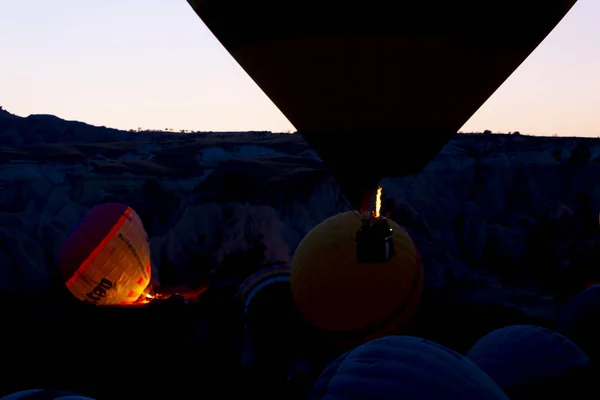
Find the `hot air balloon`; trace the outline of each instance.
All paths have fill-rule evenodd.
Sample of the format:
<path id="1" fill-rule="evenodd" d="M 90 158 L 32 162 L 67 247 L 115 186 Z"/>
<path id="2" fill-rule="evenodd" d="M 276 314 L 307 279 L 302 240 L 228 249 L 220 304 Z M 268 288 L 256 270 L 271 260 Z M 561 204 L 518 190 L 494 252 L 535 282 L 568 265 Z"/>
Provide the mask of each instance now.
<path id="1" fill-rule="evenodd" d="M 76 394 L 62 391 L 39 389 L 34 389 L 17 392 L 0 398 L 0 400 L 94 400 L 94 399 Z"/>
<path id="2" fill-rule="evenodd" d="M 419 302 L 423 284 L 423 270 L 417 249 L 407 232 L 391 220 L 387 220 L 388 227 L 382 232 L 389 235 L 390 242 L 381 241 L 382 256 L 388 249 L 386 245 L 392 245 L 394 250 L 387 254 L 390 258 L 370 261 L 361 259 L 361 243 L 355 240 L 360 237 L 366 221 L 355 212 L 345 212 L 329 218 L 318 225 L 306 235 L 297 248 L 292 260 L 291 286 L 294 303 L 306 320 L 342 346 L 359 344 L 368 340 L 403 330 L 409 323 Z"/>
<path id="3" fill-rule="evenodd" d="M 310 339 L 303 320 L 295 308 L 290 289 L 290 280 L 291 266 L 283 264 L 270 267 L 257 272 L 245 280 L 238 292 L 237 297 L 243 308 L 244 323 L 250 345 L 256 358 L 271 359 L 288 358 L 303 351 L 301 350 L 309 345 Z"/>
<path id="4" fill-rule="evenodd" d="M 260 270 L 248 278 L 241 284 L 236 296 L 242 304 L 244 314 L 246 315 L 250 309 L 251 305 L 258 295 L 266 292 L 262 290 L 270 287 L 279 291 L 282 295 L 276 296 L 279 300 L 290 294 L 289 287 L 291 267 L 285 264 L 274 266 Z"/>
<path id="5" fill-rule="evenodd" d="M 63 245 L 60 255 L 60 271 L 70 292 L 78 299 L 86 303 L 97 305 L 111 305 L 134 302 L 146 293 L 151 277 L 151 268 L 148 238 L 141 220 L 134 210 L 126 205 L 117 203 L 106 203 L 94 208 L 85 215 L 73 229 Z"/>
<path id="6" fill-rule="evenodd" d="M 304 326 L 292 300 L 290 285 L 290 266 L 283 264 L 262 269 L 246 279 L 240 287 L 236 296 L 243 310 L 244 332 L 242 358 L 243 365 L 250 368 L 245 374 L 252 376 L 253 387 L 264 395 L 270 390 L 277 390 L 287 380 L 289 369 L 295 356 L 302 353 L 311 341 L 306 336 Z"/>
<path id="7" fill-rule="evenodd" d="M 515 325 L 493 331 L 479 340 L 468 353 L 467 357 L 485 372 L 513 399 L 547 398 L 554 396 L 566 398 L 579 398 L 576 394 L 585 395 L 588 389 L 587 383 L 590 362 L 588 356 L 574 343 L 563 335 L 546 328 L 530 325 Z"/>
<path id="8" fill-rule="evenodd" d="M 565 307 L 561 310 L 556 324 L 555 329 L 575 342 L 591 357 L 592 361 L 596 364 L 600 361 L 600 327 L 597 322 L 600 314 L 600 285 L 594 285 L 573 297 Z"/>
<path id="9" fill-rule="evenodd" d="M 310 1 L 302 0 L 187 0 L 191 6 L 221 43 L 286 116 L 329 167 L 354 207 L 366 209 L 366 203 L 382 177 L 397 176 L 419 172 L 471 116 L 529 55 L 564 17 L 577 0 L 457 0 L 405 1 L 400 3 L 378 0 L 354 6 L 343 0 Z"/>
<path id="10" fill-rule="evenodd" d="M 502 390 L 479 368 L 459 354 L 436 343 L 410 336 L 391 336 L 380 338 L 360 346 L 344 354 L 326 368 L 313 386 L 309 399 L 316 400 L 326 399 L 331 400 L 371 399 L 390 400 L 435 399 L 509 399 Z"/>
<path id="11" fill-rule="evenodd" d="M 250 336 L 251 340 L 257 348 L 259 354 L 262 350 L 268 353 L 288 352 L 287 345 L 292 342 L 290 337 L 293 333 L 293 320 L 294 306 L 291 298 L 290 281 L 290 273 L 291 267 L 287 265 L 279 265 L 261 270 L 246 279 L 240 287 L 237 296 L 242 305 L 245 326 Z"/>

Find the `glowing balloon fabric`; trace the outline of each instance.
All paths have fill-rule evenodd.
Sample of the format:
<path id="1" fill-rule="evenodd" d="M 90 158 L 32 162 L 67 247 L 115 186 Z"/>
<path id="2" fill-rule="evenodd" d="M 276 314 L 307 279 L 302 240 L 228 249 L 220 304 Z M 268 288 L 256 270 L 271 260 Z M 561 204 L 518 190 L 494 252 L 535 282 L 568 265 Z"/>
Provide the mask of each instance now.
<path id="1" fill-rule="evenodd" d="M 150 253 L 148 239 L 139 216 L 128 206 L 117 203 L 108 203 L 96 207 L 86 214 L 73 230 L 63 245 L 60 257 L 60 269 L 67 287 L 75 297 L 87 303 L 98 305 L 117 304 L 136 301 L 150 282 L 151 272 Z"/>
<path id="2" fill-rule="evenodd" d="M 423 269 L 417 249 L 406 231 L 392 221 L 387 221 L 393 230 L 394 256 L 384 263 L 358 263 L 355 236 L 362 223 L 355 212 L 346 212 L 331 217 L 315 227 L 299 244 L 292 261 L 291 286 L 294 301 L 301 314 L 316 327 L 331 334 L 337 343 L 356 344 L 391 333 L 399 332 L 410 322 L 419 302 L 423 283 Z"/>

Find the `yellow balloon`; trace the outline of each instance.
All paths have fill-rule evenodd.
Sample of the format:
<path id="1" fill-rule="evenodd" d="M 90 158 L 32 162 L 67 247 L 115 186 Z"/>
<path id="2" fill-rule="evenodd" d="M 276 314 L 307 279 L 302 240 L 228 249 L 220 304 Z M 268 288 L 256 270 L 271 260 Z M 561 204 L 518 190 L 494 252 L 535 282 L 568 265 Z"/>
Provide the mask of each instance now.
<path id="1" fill-rule="evenodd" d="M 328 332 L 336 342 L 358 344 L 384 335 L 401 332 L 410 322 L 419 302 L 423 285 L 423 270 L 418 251 L 408 233 L 393 221 L 387 220 L 393 231 L 394 255 L 388 261 L 381 263 L 358 263 L 355 236 L 362 224 L 356 212 L 346 212 L 331 217 L 315 227 L 300 243 L 292 259 L 291 284 L 292 294 L 297 308 L 311 324 L 323 331 Z"/>

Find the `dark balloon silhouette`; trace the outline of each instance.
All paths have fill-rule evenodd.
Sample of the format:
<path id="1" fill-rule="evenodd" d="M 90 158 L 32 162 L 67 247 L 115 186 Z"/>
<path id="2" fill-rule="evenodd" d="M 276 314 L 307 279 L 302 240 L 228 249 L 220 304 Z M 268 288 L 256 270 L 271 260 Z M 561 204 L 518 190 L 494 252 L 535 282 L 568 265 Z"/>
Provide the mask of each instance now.
<path id="1" fill-rule="evenodd" d="M 600 285 L 593 285 L 572 298 L 566 306 L 561 311 L 557 320 L 555 329 L 572 340 L 580 346 L 590 357 L 595 366 L 599 365 L 600 355 L 600 342 L 599 344 L 600 327 L 597 322 L 598 317 L 600 314 Z"/>
<path id="2" fill-rule="evenodd" d="M 497 384 L 474 364 L 459 354 L 436 343 L 415 337 L 407 336 L 386 336 L 361 345 L 340 356 L 323 371 L 315 383 L 309 396 L 309 400 L 343 400 L 366 399 L 395 400 L 453 399 L 499 399 L 507 400 L 508 398 Z"/>
<path id="3" fill-rule="evenodd" d="M 550 329 L 532 325 L 513 325 L 493 331 L 479 340 L 467 354 L 467 358 L 476 364 L 498 384 L 509 396 L 512 400 L 550 397 L 554 396 L 579 398 L 586 396 L 588 389 L 588 371 L 590 364 L 589 357 L 574 343 L 564 336 Z"/>
<path id="4" fill-rule="evenodd" d="M 419 172 L 457 131 L 547 36 L 577 0 L 470 0 L 450 1 L 444 0 L 391 2 L 376 0 L 356 6 L 341 0 L 318 1 L 294 0 L 187 0 L 217 38 L 292 123 L 330 168 L 338 183 L 355 207 L 366 209 L 366 203 L 382 177 L 395 176 Z"/>
<path id="5" fill-rule="evenodd" d="M 242 303 L 245 326 L 259 356 L 264 354 L 275 355 L 281 357 L 288 353 L 295 341 L 291 339 L 296 331 L 300 330 L 295 326 L 299 320 L 296 316 L 290 288 L 290 266 L 283 264 L 261 270 L 246 279 L 237 293 L 238 300 Z"/>
<path id="6" fill-rule="evenodd" d="M 94 399 L 76 394 L 62 391 L 39 389 L 33 389 L 31 390 L 27 390 L 14 393 L 1 398 L 0 400 L 69 400 L 94 400 Z"/>

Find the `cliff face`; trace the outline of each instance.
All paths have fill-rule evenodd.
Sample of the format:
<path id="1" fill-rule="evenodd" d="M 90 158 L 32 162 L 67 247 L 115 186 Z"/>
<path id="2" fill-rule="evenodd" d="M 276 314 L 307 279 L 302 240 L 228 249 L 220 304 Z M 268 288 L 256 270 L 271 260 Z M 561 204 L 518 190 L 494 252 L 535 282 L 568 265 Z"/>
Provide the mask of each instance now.
<path id="1" fill-rule="evenodd" d="M 346 200 L 324 166 L 300 136 L 264 133 L 215 133 L 195 134 L 143 133 L 139 135 L 62 120 L 51 116 L 20 118 L 0 110 L 0 224 L 0 292 L 41 290 L 47 286 L 61 245 L 73 225 L 90 208 L 105 201 L 119 201 L 131 205 L 141 216 L 151 239 L 154 273 L 166 285 L 200 280 L 211 271 L 227 276 L 247 273 L 267 260 L 289 261 L 302 236 L 325 218 L 348 209 Z M 555 308 L 551 298 L 577 286 L 579 277 L 593 277 L 596 266 L 596 235 L 600 205 L 600 141 L 595 139 L 530 137 L 521 135 L 478 135 L 462 134 L 455 137 L 420 175 L 382 180 L 384 199 L 392 218 L 409 230 L 423 255 L 428 287 L 454 287 L 463 297 L 505 303 L 542 318 L 551 318 Z M 73 139 L 66 133 L 76 132 Z"/>

